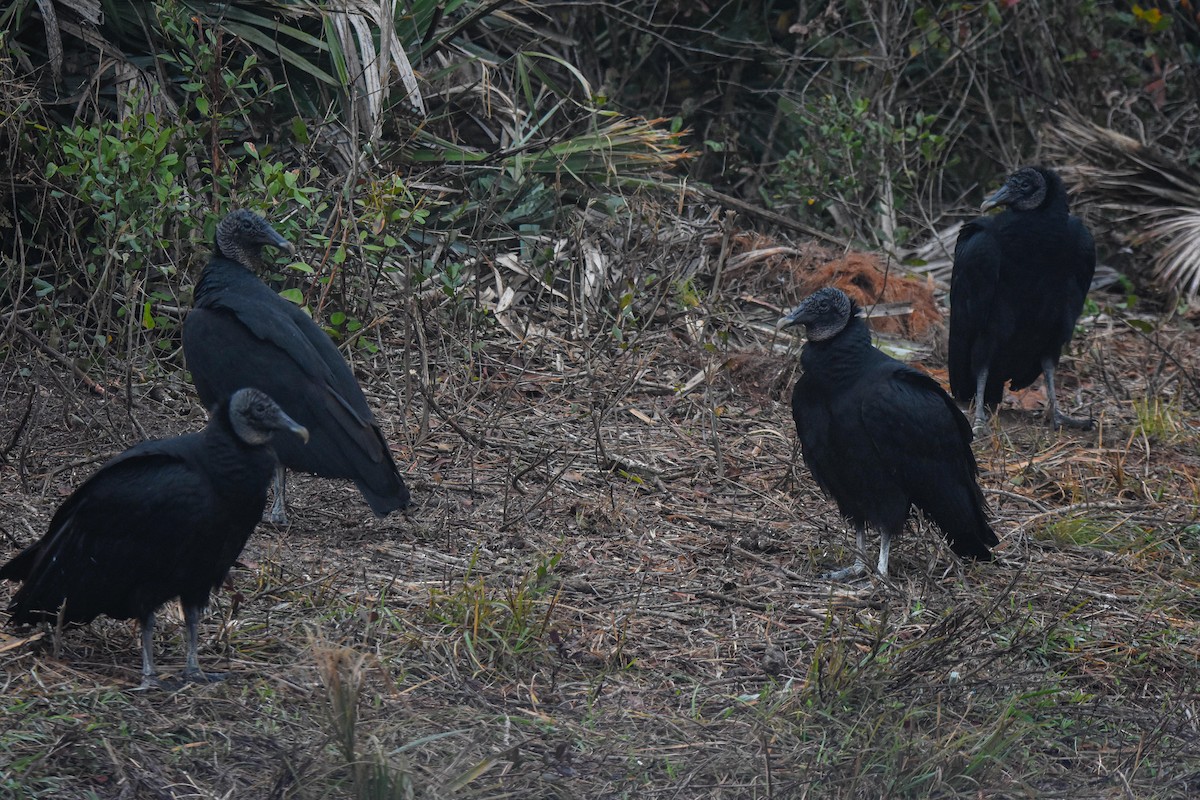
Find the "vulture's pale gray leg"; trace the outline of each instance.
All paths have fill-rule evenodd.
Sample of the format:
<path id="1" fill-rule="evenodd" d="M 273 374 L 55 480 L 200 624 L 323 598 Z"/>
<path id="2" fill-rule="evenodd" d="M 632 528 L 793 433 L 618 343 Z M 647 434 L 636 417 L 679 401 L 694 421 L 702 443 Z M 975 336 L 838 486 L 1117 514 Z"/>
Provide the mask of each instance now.
<path id="1" fill-rule="evenodd" d="M 199 668 L 198 659 L 198 623 L 203 614 L 203 607 L 193 606 L 185 606 L 184 611 L 187 641 L 186 665 L 181 677 L 188 681 L 205 683 L 223 680 L 226 675 L 218 673 L 205 673 Z"/>
<path id="2" fill-rule="evenodd" d="M 280 525 L 288 525 L 285 501 L 286 483 L 286 470 L 282 464 L 276 465 L 273 487 L 274 500 L 269 518 L 271 522 Z"/>
<path id="3" fill-rule="evenodd" d="M 979 372 L 976 379 L 975 406 L 974 411 L 973 432 L 977 433 L 987 428 L 986 419 L 986 412 L 984 400 L 986 386 L 988 375 L 988 369 L 985 365 Z"/>
<path id="4" fill-rule="evenodd" d="M 1072 417 L 1061 412 L 1058 405 L 1054 377 L 1056 367 L 1053 359 L 1044 358 L 1042 364 L 1045 380 L 1049 414 L 1054 428 L 1058 429 L 1065 426 L 1082 429 L 1092 429 L 1094 420 Z"/>
<path id="5" fill-rule="evenodd" d="M 865 558 L 866 546 L 866 528 L 864 524 L 856 524 L 857 551 L 854 565 L 827 573 L 821 577 L 828 580 L 839 581 L 862 575 L 867 571 Z"/>
<path id="6" fill-rule="evenodd" d="M 890 551 L 890 533 L 885 529 L 881 531 L 881 546 L 877 570 L 880 577 L 886 578 L 888 574 L 888 566 Z"/>
<path id="7" fill-rule="evenodd" d="M 139 688 L 145 689 L 156 688 L 160 685 L 156 676 L 153 657 L 153 637 L 155 626 L 155 616 L 152 612 L 142 623 L 140 633 L 142 657 L 142 681 Z"/>

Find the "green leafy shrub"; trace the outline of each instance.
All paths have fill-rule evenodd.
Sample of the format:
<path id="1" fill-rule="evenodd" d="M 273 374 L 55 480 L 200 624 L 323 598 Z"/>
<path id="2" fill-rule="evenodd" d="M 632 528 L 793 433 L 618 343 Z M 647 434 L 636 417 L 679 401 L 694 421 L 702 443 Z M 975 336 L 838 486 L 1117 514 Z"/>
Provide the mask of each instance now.
<path id="1" fill-rule="evenodd" d="M 813 223 L 889 246 L 906 237 L 906 231 L 888 226 L 895 215 L 913 217 L 912 204 L 919 201 L 926 174 L 945 167 L 948 137 L 938 132 L 939 117 L 916 110 L 903 119 L 889 113 L 872 114 L 870 100 L 861 97 L 848 102 L 827 95 L 803 106 L 784 97 L 780 105 L 787 107 L 786 117 L 794 148 L 785 155 L 777 171 L 766 181 L 765 194 L 774 207 L 813 216 Z M 886 218 L 883 229 L 873 228 L 872 223 Z"/>

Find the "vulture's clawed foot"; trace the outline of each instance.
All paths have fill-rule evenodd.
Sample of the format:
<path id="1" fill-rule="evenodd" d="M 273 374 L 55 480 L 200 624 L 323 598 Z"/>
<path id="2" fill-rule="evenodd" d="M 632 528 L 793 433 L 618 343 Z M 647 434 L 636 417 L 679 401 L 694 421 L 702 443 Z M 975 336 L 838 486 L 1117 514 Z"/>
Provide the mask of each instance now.
<path id="1" fill-rule="evenodd" d="M 213 672 L 205 672 L 198 669 L 192 670 L 184 669 L 177 678 L 161 678 L 156 675 L 144 676 L 136 691 L 177 691 L 189 684 L 208 684 L 221 682 L 227 679 L 229 673 Z"/>
<path id="2" fill-rule="evenodd" d="M 822 574 L 821 578 L 825 580 L 834 581 L 844 581 L 864 575 L 867 571 L 866 564 L 860 561 L 851 566 L 827 572 Z"/>
<path id="3" fill-rule="evenodd" d="M 1095 419 L 1074 417 L 1059 413 L 1052 414 L 1052 424 L 1054 429 L 1058 430 L 1066 427 L 1081 430 L 1090 430 L 1094 428 L 1095 424 Z"/>
<path id="4" fill-rule="evenodd" d="M 987 435 L 991 426 L 991 415 L 988 414 L 986 406 L 983 405 L 982 396 L 975 401 L 973 412 L 971 418 L 971 424 L 972 438 L 977 439 Z"/>
<path id="5" fill-rule="evenodd" d="M 181 679 L 186 682 L 193 683 L 215 683 L 225 681 L 228 677 L 228 673 L 218 672 L 205 672 L 199 669 L 185 669 L 181 674 Z"/>
<path id="6" fill-rule="evenodd" d="M 264 519 L 277 526 L 282 527 L 288 527 L 289 521 L 285 502 L 282 495 L 278 488 L 279 484 L 277 482 L 276 487 L 276 495 L 269 512 L 264 515 Z"/>
<path id="7" fill-rule="evenodd" d="M 146 691 L 159 690 L 165 688 L 163 681 L 156 675 L 143 675 L 142 681 L 137 688 L 137 691 Z"/>

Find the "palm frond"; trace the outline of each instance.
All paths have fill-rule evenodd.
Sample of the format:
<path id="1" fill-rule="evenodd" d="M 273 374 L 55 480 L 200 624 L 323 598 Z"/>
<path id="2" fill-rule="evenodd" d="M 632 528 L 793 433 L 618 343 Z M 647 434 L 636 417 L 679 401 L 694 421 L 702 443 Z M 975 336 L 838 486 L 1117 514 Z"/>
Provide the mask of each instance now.
<path id="1" fill-rule="evenodd" d="M 223 25 L 243 38 L 325 84 L 341 90 L 348 128 L 377 145 L 385 117 L 392 105 L 393 88 L 398 85 L 411 109 L 422 117 L 426 111 L 424 99 L 405 47 L 417 47 L 416 41 L 403 41 L 397 28 L 395 0 L 327 0 L 321 3 L 297 3 L 277 0 L 269 5 L 270 13 L 262 14 L 242 8 L 223 7 L 219 16 Z M 303 20 L 318 24 L 323 35 L 317 36 L 304 30 Z M 332 74 L 318 63 L 322 59 L 328 59 Z M 293 40 L 290 46 L 282 43 L 281 39 Z"/>
<path id="2" fill-rule="evenodd" d="M 1045 131 L 1049 153 L 1080 203 L 1110 220 L 1124 240 L 1133 247 L 1149 252 L 1149 277 L 1159 287 L 1191 303 L 1200 295 L 1200 171 L 1176 154 L 1089 121 L 1060 112 Z"/>
<path id="3" fill-rule="evenodd" d="M 1155 268 L 1159 280 L 1175 289 L 1176 293 L 1190 301 L 1200 295 L 1200 207 L 1175 207 L 1161 210 L 1159 219 L 1151 223 L 1141 235 L 1141 240 L 1160 243 L 1161 248 L 1156 257 Z"/>
<path id="4" fill-rule="evenodd" d="M 609 119 L 601 116 L 589 132 L 552 138 L 525 137 L 513 147 L 497 153 L 490 153 L 451 142 L 426 131 L 419 132 L 418 137 L 426 146 L 413 150 L 409 155 L 414 161 L 464 164 L 490 162 L 519 173 L 554 174 L 573 178 L 580 183 L 605 183 L 612 179 L 651 180 L 685 160 L 696 156 L 681 141 L 684 133 L 669 132 L 663 119 L 650 120 L 612 115 Z"/>

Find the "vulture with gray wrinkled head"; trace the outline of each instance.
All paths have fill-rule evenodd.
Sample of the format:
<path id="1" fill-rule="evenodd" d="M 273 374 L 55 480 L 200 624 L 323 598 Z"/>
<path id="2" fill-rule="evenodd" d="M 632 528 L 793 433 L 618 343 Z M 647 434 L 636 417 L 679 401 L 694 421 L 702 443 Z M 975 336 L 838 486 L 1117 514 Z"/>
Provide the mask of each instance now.
<path id="1" fill-rule="evenodd" d="M 194 306 L 184 322 L 183 339 L 185 358 L 201 401 L 209 407 L 245 385 L 267 392 L 289 415 L 308 428 L 312 440 L 304 448 L 293 442 L 277 443 L 280 466 L 276 474 L 272 521 L 286 523 L 284 467 L 325 477 L 353 480 L 376 515 L 383 516 L 409 505 L 409 492 L 395 464 L 386 441 L 349 366 L 328 335 L 298 307 L 267 287 L 249 268 L 261 265 L 263 245 L 295 249 L 260 216 L 245 209 L 229 213 L 218 225 L 215 251 L 195 289 Z"/>
<path id="2" fill-rule="evenodd" d="M 141 623 L 143 688 L 156 684 L 152 647 L 156 609 L 178 596 L 187 626 L 187 662 L 183 677 L 201 682 L 212 678 L 199 669 L 197 654 L 197 624 L 212 591 L 220 586 L 262 516 L 276 459 L 270 443 L 295 439 L 302 444 L 308 432 L 280 410 L 270 397 L 254 389 L 243 389 L 216 406 L 206 427 L 198 433 L 141 443 L 110 460 L 72 493 L 56 512 L 44 537 L 0 568 L 0 578 L 22 582 L 9 607 L 14 624 L 42 621 L 89 622 L 101 614 L 118 619 L 136 618 Z"/>
<path id="3" fill-rule="evenodd" d="M 987 519 L 984 499 L 977 482 L 977 466 L 971 448 L 971 428 L 963 414 L 934 379 L 874 348 L 866 322 L 853 301 L 837 288 L 824 288 L 814 293 L 778 322 L 780 326 L 805 325 L 808 335 L 800 357 L 802 373 L 792 392 L 793 415 L 804 460 L 815 480 L 856 529 L 858 554 L 854 565 L 828 574 L 831 579 L 842 579 L 866 572 L 866 527 L 871 526 L 881 533 L 878 573 L 887 576 L 891 538 L 900 533 L 912 508 L 919 509 L 942 530 L 954 552 L 961 557 L 991 561 L 990 547 L 999 542 Z"/>
<path id="4" fill-rule="evenodd" d="M 1008 206 L 1001 214 L 976 219 L 963 227 L 956 244 L 950 294 L 949 375 L 952 394 L 963 403 L 974 400 L 976 428 L 984 424 L 985 408 L 1000 403 L 1006 382 L 1015 391 L 1031 385 L 1039 375 L 1045 374 L 1049 416 L 1054 426 L 1091 427 L 1092 421 L 1068 416 L 1059 409 L 1054 378 L 1062 350 L 1071 338 L 1096 268 L 1095 242 L 1083 223 L 1069 212 L 1065 188 L 1059 176 L 1048 168 L 1026 167 L 1015 172 L 982 206 L 983 211 L 999 205 Z"/>

